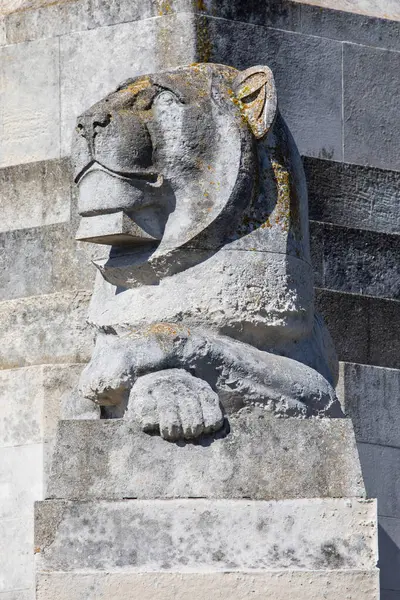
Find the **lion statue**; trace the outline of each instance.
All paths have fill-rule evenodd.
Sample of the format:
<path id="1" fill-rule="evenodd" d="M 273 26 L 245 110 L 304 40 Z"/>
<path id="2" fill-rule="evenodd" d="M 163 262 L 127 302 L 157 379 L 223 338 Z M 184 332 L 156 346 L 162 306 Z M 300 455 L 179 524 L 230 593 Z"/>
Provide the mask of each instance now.
<path id="1" fill-rule="evenodd" d="M 108 246 L 107 254 L 94 261 L 98 271 L 88 317 L 98 333 L 93 354 L 80 379 L 80 395 L 100 406 L 102 418 L 120 417 L 137 421 L 144 432 L 158 434 L 170 441 L 191 440 L 220 431 L 230 414 L 249 406 L 261 406 L 281 416 L 343 416 L 335 393 L 338 365 L 331 337 L 313 307 L 313 280 L 310 259 L 306 184 L 300 156 L 279 110 L 273 75 L 267 66 L 257 66 L 241 71 L 219 64 L 195 64 L 128 80 L 78 118 L 72 151 L 75 181 L 79 189 L 78 210 L 82 218 L 76 238 Z"/>

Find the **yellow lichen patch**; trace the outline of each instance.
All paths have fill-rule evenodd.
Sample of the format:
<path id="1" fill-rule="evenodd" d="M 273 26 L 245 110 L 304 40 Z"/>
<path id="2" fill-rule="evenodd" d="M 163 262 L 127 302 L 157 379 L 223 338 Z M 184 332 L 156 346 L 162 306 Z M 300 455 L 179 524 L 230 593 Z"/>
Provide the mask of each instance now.
<path id="1" fill-rule="evenodd" d="M 206 18 L 199 17 L 196 22 L 197 45 L 197 49 L 199 57 L 201 62 L 206 63 L 210 62 L 212 54 L 212 48 L 211 41 L 209 33 L 208 24 Z"/>
<path id="2" fill-rule="evenodd" d="M 158 3 L 158 15 L 161 16 L 173 13 L 173 9 L 171 4 L 169 0 L 158 0 L 157 5 Z"/>
<path id="3" fill-rule="evenodd" d="M 280 224 L 284 231 L 288 231 L 290 226 L 291 211 L 290 193 L 291 195 L 290 177 L 289 170 L 276 159 L 272 158 L 271 163 L 276 183 L 277 191 L 277 203 L 274 212 L 274 216 L 276 224 Z"/>
<path id="4" fill-rule="evenodd" d="M 148 77 L 143 77 L 128 85 L 125 89 L 126 90 L 130 92 L 131 94 L 136 95 L 140 92 L 144 90 L 149 88 L 151 85 L 150 81 Z"/>

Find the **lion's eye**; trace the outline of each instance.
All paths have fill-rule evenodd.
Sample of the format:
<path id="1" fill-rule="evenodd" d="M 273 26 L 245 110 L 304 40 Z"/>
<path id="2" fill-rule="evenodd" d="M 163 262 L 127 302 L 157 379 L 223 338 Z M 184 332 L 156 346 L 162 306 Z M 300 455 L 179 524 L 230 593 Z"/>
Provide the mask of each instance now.
<path id="1" fill-rule="evenodd" d="M 154 104 L 161 107 L 167 107 L 178 102 L 178 98 L 171 92 L 169 91 L 163 91 L 157 95 L 154 99 L 153 104 Z"/>

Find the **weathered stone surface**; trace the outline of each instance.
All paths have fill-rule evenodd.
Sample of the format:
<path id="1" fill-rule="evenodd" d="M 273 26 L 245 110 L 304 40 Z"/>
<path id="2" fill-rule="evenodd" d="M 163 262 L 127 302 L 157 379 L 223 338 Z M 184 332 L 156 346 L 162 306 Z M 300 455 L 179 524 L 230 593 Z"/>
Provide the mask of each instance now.
<path id="1" fill-rule="evenodd" d="M 119 600 L 120 596 L 130 600 L 185 600 L 189 598 L 196 600 L 208 600 L 212 597 L 221 600 L 244 600 L 251 594 L 252 600 L 286 600 L 291 597 L 300 600 L 334 600 L 345 598 L 349 600 L 376 600 L 379 586 L 378 570 L 367 571 L 347 570 L 311 571 L 298 571 L 287 570 L 241 573 L 228 572 L 224 573 L 143 573 L 127 574 L 122 572 L 114 573 L 81 574 L 73 573 L 39 573 L 37 577 L 37 600 L 92 600 Z M 398 600 L 394 596 L 386 600 Z"/>
<path id="2" fill-rule="evenodd" d="M 374 9 L 369 11 L 365 14 L 357 14 L 362 3 L 358 1 L 349 0 L 345 3 L 332 0 L 328 3 L 318 2 L 316 6 L 312 6 L 313 2 L 302 3 L 301 10 L 301 32 L 309 34 L 344 41 L 394 50 L 400 50 L 400 25 L 398 21 L 392 20 L 395 16 L 386 2 L 368 0 L 363 4 L 370 9 L 374 5 Z M 324 4 L 325 8 L 319 6 Z"/>
<path id="3" fill-rule="evenodd" d="M 0 520 L 16 519 L 23 515 L 26 517 L 31 516 L 34 501 L 38 500 L 43 498 L 43 479 L 42 475 L 43 465 L 43 449 L 41 444 L 30 444 L 30 445 L 0 448 L 0 487 L 1 491 L 0 514 Z M 11 539 L 8 534 L 7 539 Z"/>
<path id="4" fill-rule="evenodd" d="M 335 41 L 288 32 L 265 29 L 258 26 L 215 19 L 204 20 L 204 27 L 209 40 L 209 60 L 233 65 L 237 68 L 243 68 L 256 64 L 268 64 L 273 71 L 277 86 L 280 109 L 302 154 L 324 158 L 342 159 L 341 121 L 341 44 Z"/>
<path id="5" fill-rule="evenodd" d="M 142 0 L 140 4 L 129 0 L 121 0 L 117 3 L 111 3 L 106 0 L 76 0 L 72 3 L 60 0 L 56 2 L 31 2 L 28 10 L 2 9 L 5 16 L 8 43 L 17 43 L 42 37 L 51 37 L 68 33 L 73 31 L 84 30 L 155 17 L 166 16 L 179 12 L 206 14 L 227 19 L 251 22 L 266 26 L 275 26 L 281 29 L 294 29 L 300 25 L 300 7 L 291 1 L 274 0 L 266 4 L 253 0 L 244 6 L 240 0 L 224 1 L 212 0 L 206 4 L 191 0 Z"/>
<path id="6" fill-rule="evenodd" d="M 4 592 L 0 592 L 0 600 L 32 600 L 34 592 L 33 588 L 28 588 L 26 589 L 20 589 L 13 591 Z"/>
<path id="7" fill-rule="evenodd" d="M 303 161 L 307 180 L 309 196 L 309 214 L 312 219 L 352 228 L 363 229 L 385 233 L 400 233 L 400 176 L 398 172 L 305 157 Z"/>
<path id="8" fill-rule="evenodd" d="M 2 343 L 0 354 L 0 369 L 9 369 L 36 364 L 70 363 L 85 362 L 89 359 L 92 344 L 92 335 L 86 323 L 86 317 L 89 299 L 88 292 L 67 292 L 0 302 L 0 336 Z"/>
<path id="9" fill-rule="evenodd" d="M 400 70 L 400 53 L 349 44 L 345 44 L 343 49 L 344 97 L 344 161 L 365 165 L 373 165 L 379 167 L 400 170 L 400 154 L 399 150 L 400 128 L 397 103 L 398 91 L 398 74 Z"/>
<path id="10" fill-rule="evenodd" d="M 60 116 L 59 95 L 59 44 L 57 39 L 47 39 L 23 44 L 0 47 L 1 78 L 2 82 L 0 97 L 1 110 L 0 121 L 2 136 L 0 142 L 0 167 L 60 157 L 60 137 L 59 120 Z"/>
<path id="11" fill-rule="evenodd" d="M 39 444 L 54 437 L 60 414 L 60 401 L 63 394 L 74 387 L 82 370 L 82 364 L 77 365 L 35 366 L 9 370 L 0 370 L 0 400 L 2 407 L 0 418 L 0 447 L 17 446 L 32 444 Z"/>
<path id="12" fill-rule="evenodd" d="M 173 444 L 162 439 L 141 432 L 139 425 L 121 420 L 81 421 L 64 421 L 60 423 L 47 497 L 71 499 L 130 498 L 166 498 L 189 497 L 274 499 L 297 498 L 363 496 L 364 490 L 351 422 L 344 419 L 277 419 L 260 410 L 248 409 L 230 417 L 230 432 L 226 437 L 202 438 L 198 444 L 185 443 Z"/>
<path id="13" fill-rule="evenodd" d="M 61 66 L 62 70 L 61 89 L 61 111 L 62 155 L 70 154 L 71 137 L 74 127 L 76 117 L 92 104 L 114 90 L 120 82 L 136 74 L 154 71 L 163 67 L 170 67 L 193 62 L 196 58 L 193 17 L 189 14 L 167 16 L 160 19 L 149 19 L 143 22 L 133 22 L 65 36 L 61 38 Z"/>
<path id="14" fill-rule="evenodd" d="M 66 222 L 70 220 L 71 210 L 71 195 L 70 164 L 68 159 L 35 162 L 0 169 L 0 199 L 2 210 L 2 217 L 0 225 L 0 231 L 4 232 L 8 231 Z"/>
<path id="15" fill-rule="evenodd" d="M 400 518 L 400 483 L 397 475 L 400 469 L 400 448 L 373 444 L 358 443 L 358 448 L 363 476 L 368 497 L 378 498 L 379 508 L 379 514 L 383 516 Z"/>
<path id="16" fill-rule="evenodd" d="M 0 272 L 0 300 L 9 300 L 13 299 L 78 289 L 92 289 L 96 273 L 96 269 L 92 263 L 92 259 L 99 256 L 99 247 L 94 245 L 75 241 L 76 223 L 67 223 L 0 233 L 0 254 L 3 268 Z M 17 271 L 18 277 L 14 276 Z"/>
<path id="17" fill-rule="evenodd" d="M 400 409 L 399 405 L 400 391 L 400 370 L 359 364 L 345 363 L 341 366 L 343 370 L 342 381 L 345 401 L 344 408 L 345 412 L 351 417 L 355 432 L 357 442 L 392 446 L 400 449 Z"/>
<path id="18" fill-rule="evenodd" d="M 104 571 L 124 568 L 133 571 L 211 571 L 266 569 L 324 570 L 329 569 L 373 569 L 377 561 L 376 505 L 372 500 L 344 499 L 313 499 L 276 501 L 216 500 L 195 499 L 183 500 L 137 500 L 88 502 L 44 501 L 35 504 L 35 546 L 38 550 L 36 566 L 38 571 L 81 571 L 86 569 Z"/>
<path id="19" fill-rule="evenodd" d="M 400 339 L 398 333 L 400 326 L 400 319 L 399 302 L 394 300 L 388 300 L 322 289 L 316 289 L 316 303 L 317 309 L 323 316 L 332 335 L 338 355 L 339 360 L 400 369 Z"/>
<path id="20" fill-rule="evenodd" d="M 316 277 L 316 283 L 322 280 L 322 287 L 333 290 L 399 300 L 400 296 L 400 235 L 363 231 L 314 222 L 312 228 L 311 246 L 313 250 L 314 270 Z"/>
<path id="21" fill-rule="evenodd" d="M 379 519 L 379 541 L 380 555 L 379 560 L 381 588 L 391 590 L 397 594 L 394 598 L 398 598 L 400 594 L 400 575 L 398 566 L 400 561 L 400 519 L 381 516 Z M 386 598 L 383 594 L 381 597 Z"/>
<path id="22" fill-rule="evenodd" d="M 33 520 L 32 514 L 27 517 L 0 520 L 0 537 L 3 542 L 1 565 L 0 593 L 15 590 L 27 588 L 33 588 L 34 581 L 33 570 Z"/>

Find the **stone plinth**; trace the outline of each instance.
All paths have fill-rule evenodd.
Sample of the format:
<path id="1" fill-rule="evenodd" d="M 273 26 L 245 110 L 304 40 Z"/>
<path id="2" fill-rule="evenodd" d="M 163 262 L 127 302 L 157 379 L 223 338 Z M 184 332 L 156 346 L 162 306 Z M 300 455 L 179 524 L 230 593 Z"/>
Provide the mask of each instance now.
<path id="1" fill-rule="evenodd" d="M 366 499 L 351 422 L 345 419 L 313 419 L 277 418 L 260 409 L 245 409 L 230 417 L 223 433 L 213 438 L 201 438 L 198 443 L 174 443 L 143 433 L 136 424 L 122 420 L 64 421 L 60 423 L 46 501 L 37 503 L 35 520 L 36 600 L 179 600 L 184 598 L 207 600 L 211 597 L 221 600 L 284 600 L 295 597 L 301 600 L 375 600 L 378 596 L 376 502 Z"/>
<path id="2" fill-rule="evenodd" d="M 116 499 L 131 498 L 248 498 L 260 500 L 330 497 L 363 497 L 365 492 L 351 420 L 342 419 L 317 419 L 275 418 L 262 409 L 245 409 L 229 418 L 229 429 L 216 438 L 204 437 L 197 443 L 171 443 L 158 436 L 147 435 L 134 423 L 118 419 L 90 421 L 62 421 L 59 426 L 47 497 L 74 500 Z"/>

